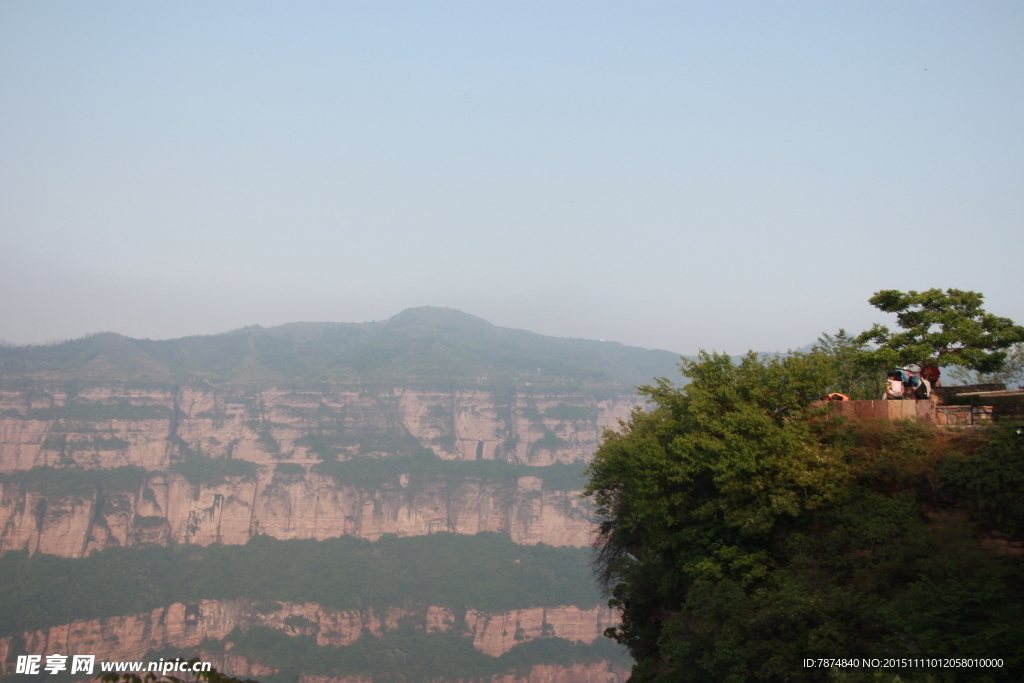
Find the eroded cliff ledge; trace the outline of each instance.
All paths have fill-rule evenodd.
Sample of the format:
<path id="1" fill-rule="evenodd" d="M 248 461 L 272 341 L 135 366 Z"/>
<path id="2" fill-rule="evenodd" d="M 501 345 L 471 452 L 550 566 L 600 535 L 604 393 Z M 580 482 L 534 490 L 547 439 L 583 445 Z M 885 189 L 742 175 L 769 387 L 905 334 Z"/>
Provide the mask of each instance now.
<path id="1" fill-rule="evenodd" d="M 284 461 L 309 465 L 331 457 L 385 457 L 413 442 L 445 459 L 498 460 L 539 467 L 588 459 L 599 444 L 601 433 L 626 418 L 639 400 L 634 396 L 542 395 L 470 391 L 442 393 L 396 389 L 383 392 L 194 389 L 145 390 L 112 385 L 71 392 L 62 386 L 39 386 L 27 391 L 0 390 L 0 473 L 48 465 L 105 468 L 133 465 L 162 471 L 192 453 L 272 464 Z"/>
<path id="2" fill-rule="evenodd" d="M 364 459 L 427 456 L 454 462 L 495 462 L 526 469 L 589 460 L 604 430 L 626 417 L 637 401 L 634 396 L 546 395 L 452 391 L 448 393 L 396 390 L 376 394 L 341 390 L 297 391 L 196 388 L 142 389 L 110 384 L 78 390 L 60 383 L 0 392 L 0 502 L 0 551 L 26 549 L 76 558 L 113 545 L 127 546 L 148 543 L 241 544 L 258 532 L 280 538 L 330 538 L 348 534 L 373 540 L 386 533 L 408 536 L 444 531 L 472 534 L 485 530 L 508 534 L 519 543 L 584 546 L 593 540 L 590 508 L 570 486 L 552 487 L 537 475 L 494 478 L 435 476 L 425 471 L 372 482 L 348 478 L 347 470 L 327 467 Z M 137 474 L 80 486 L 43 486 L 38 477 L 18 475 L 44 467 L 81 471 L 142 468 Z M 200 464 L 237 464 L 228 474 L 205 472 Z"/>
<path id="3" fill-rule="evenodd" d="M 271 468 L 261 468 L 256 478 L 234 477 L 218 485 L 193 485 L 179 475 L 151 472 L 138 490 L 97 492 L 56 496 L 17 482 L 0 483 L 0 550 L 27 550 L 77 558 L 111 546 L 129 546 L 149 543 L 244 544 L 258 532 L 281 539 L 308 538 L 320 540 L 346 535 L 374 540 L 385 534 L 408 536 L 444 531 L 469 534 L 491 531 L 507 534 L 517 543 L 583 547 L 592 541 L 593 524 L 588 504 L 571 491 L 544 491 L 540 479 L 525 476 L 506 485 L 467 480 L 455 485 L 442 481 L 409 481 L 406 485 L 370 490 L 338 485 L 333 479 L 312 473 L 282 476 Z"/>
<path id="4" fill-rule="evenodd" d="M 195 603 L 177 603 L 142 614 L 76 622 L 0 639 L 0 676 L 10 672 L 13 651 L 28 654 L 95 654 L 98 661 L 129 661 L 142 659 L 148 651 L 169 647 L 184 649 L 200 647 L 204 640 L 215 641 L 224 639 L 236 629 L 243 631 L 260 626 L 279 630 L 291 635 L 314 636 L 318 646 L 348 646 L 364 635 L 379 636 L 405 622 L 424 632 L 447 632 L 456 627 L 469 638 L 477 650 L 494 657 L 504 654 L 517 645 L 537 638 L 558 637 L 572 642 L 591 643 L 602 636 L 604 629 L 617 624 L 616 612 L 606 607 L 581 608 L 573 606 L 520 609 L 498 614 L 487 614 L 470 609 L 458 614 L 451 609 L 433 606 L 418 610 L 394 609 L 330 612 L 313 603 L 304 603 L 203 600 Z M 243 663 L 235 661 L 230 668 L 241 669 Z"/>

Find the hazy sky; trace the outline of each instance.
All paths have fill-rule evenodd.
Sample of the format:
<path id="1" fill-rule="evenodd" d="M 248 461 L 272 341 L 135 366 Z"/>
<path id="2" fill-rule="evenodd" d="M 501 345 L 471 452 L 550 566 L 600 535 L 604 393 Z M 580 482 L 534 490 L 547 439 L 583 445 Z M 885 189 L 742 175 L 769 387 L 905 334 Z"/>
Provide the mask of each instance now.
<path id="1" fill-rule="evenodd" d="M 138 337 L 164 338 L 301 320 L 354 322 L 386 318 L 410 306 L 454 307 L 503 325 L 554 335 L 606 339 L 682 352 L 799 347 L 841 326 L 858 331 L 886 318 L 865 303 L 874 290 L 950 287 L 983 291 L 990 311 L 1024 322 L 1024 6 L 1023 2 L 708 2 L 0 2 L 0 340 L 38 343 L 107 329 Z"/>

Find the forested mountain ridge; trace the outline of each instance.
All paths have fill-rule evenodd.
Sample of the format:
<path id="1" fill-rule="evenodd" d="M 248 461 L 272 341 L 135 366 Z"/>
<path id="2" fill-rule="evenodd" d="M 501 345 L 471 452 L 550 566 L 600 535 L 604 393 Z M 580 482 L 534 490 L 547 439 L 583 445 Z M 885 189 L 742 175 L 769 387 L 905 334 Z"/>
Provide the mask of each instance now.
<path id="1" fill-rule="evenodd" d="M 251 326 L 221 334 L 162 340 L 134 339 L 115 333 L 102 333 L 54 344 L 0 347 L 0 378 L 56 378 L 100 381 L 274 383 L 400 384 L 404 386 L 448 386 L 529 385 L 538 388 L 558 386 L 629 389 L 656 376 L 675 375 L 678 355 L 668 351 L 648 350 L 612 342 L 551 337 L 521 330 L 499 327 L 472 315 L 443 307 L 410 308 L 384 321 L 361 323 L 291 323 L 269 328 Z"/>

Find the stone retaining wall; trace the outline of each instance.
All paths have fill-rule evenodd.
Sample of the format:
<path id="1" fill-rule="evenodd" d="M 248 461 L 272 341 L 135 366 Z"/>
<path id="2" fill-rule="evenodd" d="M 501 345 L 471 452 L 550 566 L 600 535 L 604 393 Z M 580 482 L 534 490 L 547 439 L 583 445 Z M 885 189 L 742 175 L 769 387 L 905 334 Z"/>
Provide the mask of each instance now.
<path id="1" fill-rule="evenodd" d="M 932 400 L 909 400 L 876 400 L 836 401 L 830 403 L 833 413 L 853 419 L 886 419 L 890 420 L 909 419 L 918 419 L 930 424 L 945 426 L 975 426 L 992 423 L 992 406 L 942 405 Z"/>

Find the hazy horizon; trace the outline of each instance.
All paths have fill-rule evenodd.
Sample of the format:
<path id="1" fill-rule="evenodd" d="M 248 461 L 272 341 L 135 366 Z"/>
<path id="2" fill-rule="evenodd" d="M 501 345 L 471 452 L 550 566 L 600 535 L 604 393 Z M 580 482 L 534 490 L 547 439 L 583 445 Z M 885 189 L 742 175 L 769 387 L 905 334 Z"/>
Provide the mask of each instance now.
<path id="1" fill-rule="evenodd" d="M 800 348 L 823 333 L 892 321 L 866 303 L 877 289 L 959 288 L 983 292 L 989 312 L 1024 322 L 1023 271 L 1018 262 L 1024 241 L 1024 10 L 1020 3 L 628 3 L 616 2 L 248 3 L 2 2 L 0 6 L 0 247 L 0 338 L 11 344 L 44 343 L 108 330 L 136 338 L 164 339 L 300 321 L 351 322 L 382 320 L 419 305 L 452 307 L 503 327 L 692 354 L 701 348 L 731 352 Z"/>
<path id="2" fill-rule="evenodd" d="M 485 320 L 479 316 L 474 315 L 470 312 L 448 307 L 412 307 L 398 312 L 393 316 L 376 320 L 354 321 L 298 320 L 272 325 L 251 324 L 229 329 L 175 337 L 164 337 L 160 338 L 146 337 L 132 337 L 114 330 L 102 330 L 86 333 L 77 337 L 58 339 L 53 339 L 41 342 L 28 342 L 20 345 L 0 338 L 0 344 L 11 347 L 22 346 L 46 346 L 60 344 L 65 342 L 107 334 L 118 334 L 130 338 L 151 341 L 162 341 L 201 336 L 214 336 L 254 328 L 270 329 L 290 325 L 353 325 L 377 323 L 384 322 L 405 312 L 425 308 L 441 308 L 454 311 Z M 610 339 L 598 339 L 552 335 L 544 335 L 558 338 L 617 343 L 623 343 Z M 535 332 L 519 328 L 510 328 L 506 326 L 495 325 L 507 329 L 515 329 L 528 332 Z M 668 349 L 650 349 L 652 350 L 677 352 Z"/>

